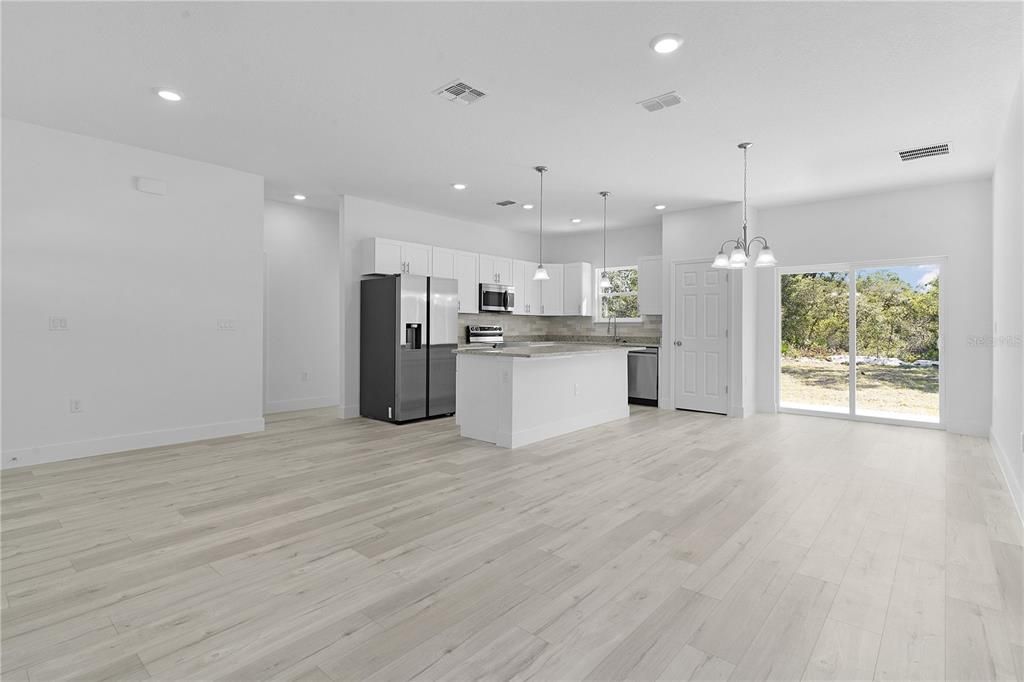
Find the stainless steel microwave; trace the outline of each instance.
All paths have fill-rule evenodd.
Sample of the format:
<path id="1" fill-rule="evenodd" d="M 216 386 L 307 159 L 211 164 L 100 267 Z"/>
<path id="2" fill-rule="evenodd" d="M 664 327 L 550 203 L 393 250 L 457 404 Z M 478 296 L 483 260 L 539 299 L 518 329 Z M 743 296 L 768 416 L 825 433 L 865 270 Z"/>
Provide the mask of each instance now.
<path id="1" fill-rule="evenodd" d="M 480 302 L 479 307 L 482 312 L 502 312 L 509 313 L 513 312 L 514 304 L 515 288 L 509 285 L 495 284 L 486 284 L 482 283 L 479 285 L 480 295 Z"/>

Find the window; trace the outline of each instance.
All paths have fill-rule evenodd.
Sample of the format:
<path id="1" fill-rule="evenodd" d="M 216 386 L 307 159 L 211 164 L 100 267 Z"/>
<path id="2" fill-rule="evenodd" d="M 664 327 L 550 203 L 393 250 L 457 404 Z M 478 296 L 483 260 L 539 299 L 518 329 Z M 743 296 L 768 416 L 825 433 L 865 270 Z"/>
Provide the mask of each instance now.
<path id="1" fill-rule="evenodd" d="M 607 267 L 607 272 L 613 288 L 603 292 L 599 285 L 602 269 L 595 267 L 595 288 L 597 292 L 596 320 L 602 322 L 608 321 L 613 318 L 621 322 L 637 322 L 641 321 L 639 310 L 638 291 L 638 266 Z"/>

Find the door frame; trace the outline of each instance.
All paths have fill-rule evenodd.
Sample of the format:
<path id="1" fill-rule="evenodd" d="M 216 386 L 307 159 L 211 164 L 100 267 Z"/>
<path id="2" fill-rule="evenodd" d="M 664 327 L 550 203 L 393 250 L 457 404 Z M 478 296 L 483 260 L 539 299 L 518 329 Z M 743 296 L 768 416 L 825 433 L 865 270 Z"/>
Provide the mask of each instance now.
<path id="1" fill-rule="evenodd" d="M 874 423 L 946 430 L 946 417 L 945 362 L 943 358 L 945 347 L 946 296 L 940 288 L 938 346 L 940 353 L 939 376 L 939 420 L 935 422 L 864 415 L 856 415 L 856 271 L 862 269 L 923 265 L 938 265 L 940 283 L 947 272 L 948 258 L 943 256 L 857 261 L 806 266 L 775 267 L 774 282 L 775 294 L 773 304 L 774 333 L 773 344 L 775 395 L 776 412 Z M 849 364 L 849 400 L 847 413 L 833 411 L 783 407 L 781 401 L 781 279 L 782 275 L 846 271 L 848 275 L 849 322 L 848 333 L 849 356 L 852 360 Z"/>
<path id="2" fill-rule="evenodd" d="M 727 411 L 723 417 L 744 416 L 741 400 L 738 409 L 733 388 L 737 383 L 733 370 L 736 365 L 734 358 L 742 351 L 738 345 L 739 336 L 732 333 L 733 323 L 733 311 L 736 307 L 735 300 L 741 291 L 737 284 L 739 278 L 729 277 L 730 270 L 722 269 L 726 277 L 727 283 L 726 312 L 725 310 L 727 347 L 726 358 L 726 367 L 727 385 L 730 389 L 727 402 Z M 676 407 L 676 360 L 675 353 L 676 305 L 677 293 L 675 287 L 676 266 L 702 264 L 710 268 L 707 258 L 701 259 L 679 259 L 671 261 L 669 270 L 670 308 L 668 337 L 669 341 L 668 375 L 667 379 L 669 407 L 674 410 L 683 409 Z M 704 414 L 721 414 L 719 413 L 705 412 Z"/>

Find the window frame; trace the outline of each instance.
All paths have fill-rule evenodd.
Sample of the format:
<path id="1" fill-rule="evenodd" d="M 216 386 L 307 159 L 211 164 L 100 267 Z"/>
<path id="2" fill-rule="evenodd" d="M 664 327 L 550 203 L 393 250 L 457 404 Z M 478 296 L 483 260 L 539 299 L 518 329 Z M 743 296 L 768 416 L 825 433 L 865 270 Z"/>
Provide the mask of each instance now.
<path id="1" fill-rule="evenodd" d="M 593 319 L 595 323 L 608 323 L 613 319 L 602 317 L 603 304 L 602 297 L 619 297 L 631 295 L 637 296 L 639 305 L 639 267 L 637 263 L 632 265 L 610 266 L 606 268 L 594 267 L 593 287 L 595 298 L 594 315 Z M 624 271 L 625 270 L 632 270 L 637 272 L 637 289 L 630 292 L 619 292 L 603 293 L 600 288 L 600 280 L 602 272 Z M 642 315 L 634 318 L 615 318 L 617 323 L 642 323 Z"/>

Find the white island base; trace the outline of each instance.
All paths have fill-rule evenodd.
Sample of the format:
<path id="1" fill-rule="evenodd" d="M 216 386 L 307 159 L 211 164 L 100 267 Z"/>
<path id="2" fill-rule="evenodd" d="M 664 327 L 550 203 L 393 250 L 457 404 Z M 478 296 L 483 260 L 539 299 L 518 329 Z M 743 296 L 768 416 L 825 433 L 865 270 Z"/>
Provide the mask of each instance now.
<path id="1" fill-rule="evenodd" d="M 501 447 L 513 448 L 629 416 L 627 385 L 627 349 L 614 347 L 559 348 L 549 346 L 534 349 L 457 350 L 456 422 L 461 428 L 461 436 L 496 444 Z"/>

